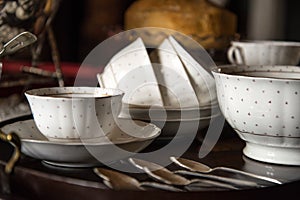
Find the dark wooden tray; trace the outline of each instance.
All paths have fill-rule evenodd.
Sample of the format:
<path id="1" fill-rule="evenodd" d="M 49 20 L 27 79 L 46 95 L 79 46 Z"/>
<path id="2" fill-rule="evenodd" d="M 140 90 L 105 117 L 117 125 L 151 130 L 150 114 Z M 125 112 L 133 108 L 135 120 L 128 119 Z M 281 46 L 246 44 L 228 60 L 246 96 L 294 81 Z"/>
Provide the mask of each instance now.
<path id="1" fill-rule="evenodd" d="M 274 165 L 255 161 L 243 156 L 242 151 L 244 144 L 228 126 L 225 126 L 222 135 L 214 149 L 204 158 L 201 161 L 211 166 L 226 166 L 244 170 L 279 179 L 286 182 L 285 184 L 256 189 L 217 191 L 189 192 L 170 192 L 157 190 L 141 191 L 117 191 L 107 188 L 102 182 L 102 180 L 93 173 L 92 168 L 82 168 L 78 169 L 66 168 L 61 168 L 47 165 L 40 161 L 23 155 L 15 168 L 13 173 L 10 177 L 10 182 L 12 194 L 8 195 L 0 194 L 0 198 L 15 199 L 120 199 L 124 200 L 129 199 L 193 199 L 254 199 L 266 197 L 286 198 L 288 196 L 299 194 L 300 182 L 300 167 Z M 12 149 L 8 144 L 0 142 L 0 167 L 2 171 Z M 197 157 L 199 148 L 202 143 L 197 138 L 183 156 L 184 157 L 200 161 Z M 164 145 L 169 141 L 161 140 L 156 140 L 144 151 L 150 151 Z M 26 116 L 21 118 L 0 123 L 0 127 L 16 120 L 23 120 L 32 116 Z M 151 180 L 145 175 L 131 175 L 140 180 Z M 175 166 L 167 166 L 172 170 Z"/>

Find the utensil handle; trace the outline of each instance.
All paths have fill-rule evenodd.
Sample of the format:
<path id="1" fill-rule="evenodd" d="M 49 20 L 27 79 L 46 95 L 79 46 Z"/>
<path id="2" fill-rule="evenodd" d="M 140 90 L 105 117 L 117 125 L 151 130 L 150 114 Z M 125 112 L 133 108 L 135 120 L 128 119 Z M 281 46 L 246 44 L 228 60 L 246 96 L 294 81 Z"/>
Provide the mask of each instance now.
<path id="1" fill-rule="evenodd" d="M 194 172 L 183 170 L 178 170 L 180 171 L 176 171 L 176 173 L 180 173 L 180 174 L 193 176 L 218 181 L 233 185 L 243 187 L 261 187 L 261 186 L 254 182 L 250 181 L 240 180 L 232 178 L 225 177 L 213 175 L 208 174 L 204 174 L 196 172 Z M 224 186 L 224 184 L 221 185 Z M 231 185 L 229 186 L 233 187 Z"/>
<path id="2" fill-rule="evenodd" d="M 155 182 L 141 182 L 140 185 L 142 187 L 149 187 L 163 190 L 167 191 L 178 192 L 183 192 L 184 190 L 177 188 L 173 186 L 159 183 Z"/>
<path id="3" fill-rule="evenodd" d="M 8 142 L 14 147 L 14 151 L 11 157 L 7 163 L 5 167 L 5 172 L 6 174 L 10 174 L 12 171 L 15 165 L 15 164 L 19 159 L 21 152 L 20 154 L 21 147 L 21 143 L 20 139 L 17 134 L 13 132 L 8 134 L 6 134 L 0 130 L 0 139 L 6 142 Z"/>
<path id="4" fill-rule="evenodd" d="M 243 171 L 232 168 L 224 167 L 217 167 L 213 169 L 216 170 L 220 170 L 229 172 L 243 175 L 254 178 L 262 180 L 273 183 L 277 184 L 281 184 L 283 183 L 275 179 L 259 175 Z"/>

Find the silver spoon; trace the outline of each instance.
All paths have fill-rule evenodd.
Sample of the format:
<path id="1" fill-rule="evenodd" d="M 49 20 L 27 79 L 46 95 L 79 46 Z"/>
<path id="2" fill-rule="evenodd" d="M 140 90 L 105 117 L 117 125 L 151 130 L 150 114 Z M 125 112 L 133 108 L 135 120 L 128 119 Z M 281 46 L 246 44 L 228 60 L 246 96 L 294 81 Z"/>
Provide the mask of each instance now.
<path id="1" fill-rule="evenodd" d="M 119 172 L 107 169 L 101 168 L 94 168 L 94 172 L 100 177 L 102 178 L 105 185 L 112 189 L 119 190 L 145 190 L 145 187 L 150 187 L 168 191 L 180 192 L 184 191 L 180 189 L 169 185 L 157 183 L 155 182 L 140 182 L 136 179 L 134 178 Z"/>
<path id="2" fill-rule="evenodd" d="M 154 179 L 162 182 L 166 184 L 179 186 L 194 186 L 203 187 L 203 191 L 206 188 L 216 187 L 217 188 L 230 189 L 234 189 L 232 190 L 239 189 L 234 186 L 227 184 L 215 181 L 204 179 L 194 179 L 190 180 L 184 177 L 174 173 L 171 171 L 155 163 L 154 163 L 147 161 L 134 158 L 129 158 L 129 162 L 133 164 L 136 167 L 142 170 L 148 174 L 148 175 Z M 185 189 L 189 190 L 189 188 L 185 187 Z"/>
<path id="3" fill-rule="evenodd" d="M 33 43 L 37 40 L 37 37 L 33 34 L 29 32 L 23 32 L 17 35 L 4 45 L 0 52 L 0 57 L 14 53 L 19 50 Z"/>
<path id="4" fill-rule="evenodd" d="M 243 175 L 265 181 L 278 184 L 282 184 L 283 183 L 275 179 L 259 175 L 250 173 L 235 169 L 226 167 L 220 167 L 210 168 L 210 167 L 206 165 L 195 161 L 182 158 L 170 157 L 171 160 L 176 164 L 182 167 L 191 171 L 203 173 L 209 173 L 218 170 L 220 170 Z"/>

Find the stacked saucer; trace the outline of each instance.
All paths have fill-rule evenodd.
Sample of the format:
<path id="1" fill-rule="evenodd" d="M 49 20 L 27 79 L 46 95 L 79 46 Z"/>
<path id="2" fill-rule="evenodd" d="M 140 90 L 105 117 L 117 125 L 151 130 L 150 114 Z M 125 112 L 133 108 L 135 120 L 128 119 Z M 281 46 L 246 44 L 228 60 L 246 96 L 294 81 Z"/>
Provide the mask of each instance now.
<path id="1" fill-rule="evenodd" d="M 163 130 L 160 137 L 172 137 L 177 133 L 178 125 L 184 125 L 186 133 L 190 131 L 190 124 L 197 124 L 197 131 L 208 126 L 211 120 L 220 114 L 216 97 L 215 82 L 210 70 L 196 59 L 182 46 L 178 40 L 171 36 L 169 36 L 153 51 L 149 54 L 144 44 L 142 38 L 138 38 L 113 56 L 102 73 L 97 75 L 100 86 L 104 88 L 117 88 L 122 90 L 126 93 L 123 98 L 122 110 L 120 116 L 122 118 L 129 118 L 152 122 Z M 210 58 L 203 48 L 199 50 L 203 56 L 203 60 Z"/>

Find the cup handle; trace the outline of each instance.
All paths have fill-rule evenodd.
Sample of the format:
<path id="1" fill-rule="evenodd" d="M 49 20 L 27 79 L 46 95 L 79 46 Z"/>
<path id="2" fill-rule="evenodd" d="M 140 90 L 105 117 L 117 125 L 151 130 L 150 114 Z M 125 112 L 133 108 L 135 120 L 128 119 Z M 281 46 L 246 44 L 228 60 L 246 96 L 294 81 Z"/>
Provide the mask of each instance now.
<path id="1" fill-rule="evenodd" d="M 227 56 L 230 63 L 235 64 L 242 65 L 240 64 L 245 64 L 245 61 L 243 51 L 240 47 L 235 46 L 231 46 L 227 52 Z"/>
<path id="2" fill-rule="evenodd" d="M 7 163 L 5 167 L 5 172 L 6 174 L 10 174 L 12 171 L 14 167 L 16 162 L 19 160 L 20 156 L 21 145 L 21 141 L 19 137 L 16 133 L 12 132 L 13 133 L 6 134 L 0 130 L 0 139 L 6 142 L 8 142 L 14 147 L 14 151 L 11 157 Z"/>

